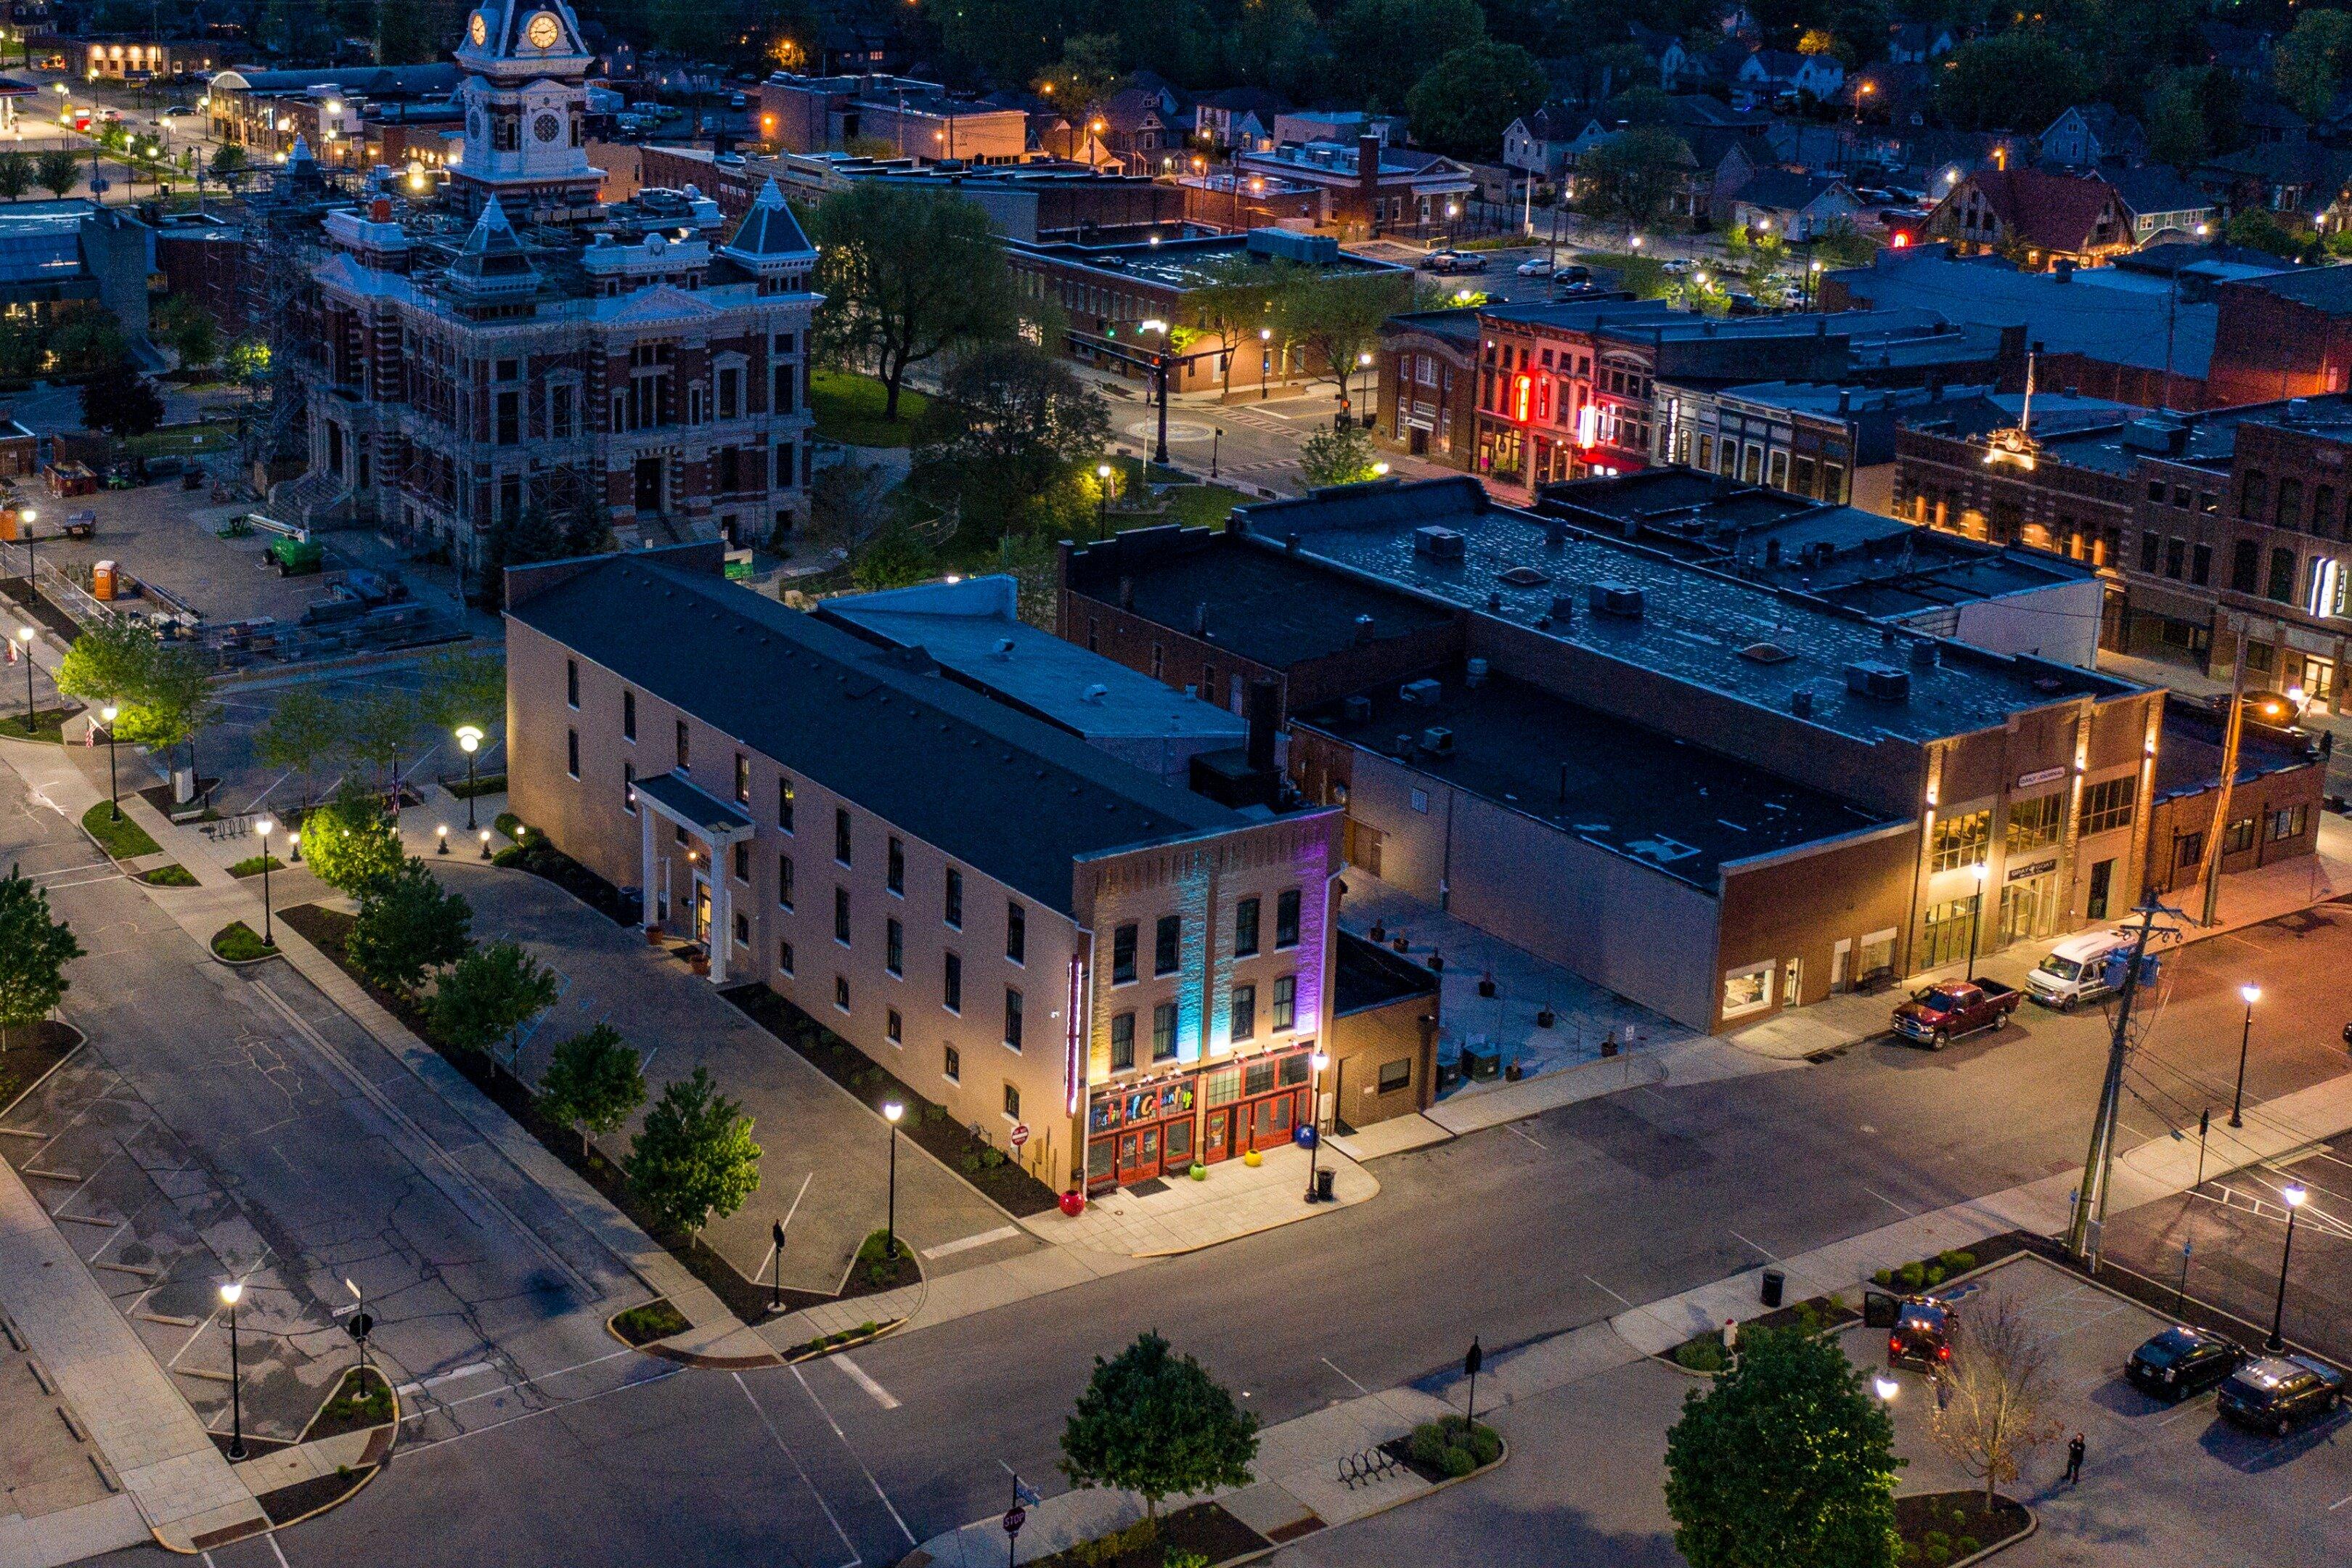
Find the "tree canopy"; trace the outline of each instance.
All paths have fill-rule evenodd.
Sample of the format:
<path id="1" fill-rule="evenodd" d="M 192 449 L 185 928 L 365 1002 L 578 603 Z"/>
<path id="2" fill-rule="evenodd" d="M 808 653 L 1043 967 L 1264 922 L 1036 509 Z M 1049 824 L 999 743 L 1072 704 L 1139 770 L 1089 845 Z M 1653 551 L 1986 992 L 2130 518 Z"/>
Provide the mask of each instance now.
<path id="1" fill-rule="evenodd" d="M 538 1099 L 541 1114 L 579 1132 L 584 1152 L 592 1137 L 616 1131 L 647 1097 L 639 1056 L 610 1024 L 601 1023 L 557 1044 L 541 1076 Z"/>
<path id="2" fill-rule="evenodd" d="M 341 891 L 356 896 L 399 871 L 405 858 L 395 823 L 385 810 L 381 796 L 348 781 L 331 801 L 308 813 L 301 825 L 302 848 L 318 879 Z"/>
<path id="3" fill-rule="evenodd" d="M 1412 86 L 1405 100 L 1415 141 L 1438 152 L 1465 158 L 1495 157 L 1511 122 L 1540 108 L 1552 92 L 1548 76 L 1534 56 L 1518 45 L 1483 40 L 1444 53 Z"/>
<path id="4" fill-rule="evenodd" d="M 467 951 L 472 910 L 467 900 L 455 890 L 444 889 L 424 861 L 411 856 L 395 870 L 370 884 L 362 894 L 357 917 L 348 937 L 347 952 L 352 963 L 377 984 L 402 993 L 414 993 L 429 969 L 458 962 Z"/>
<path id="5" fill-rule="evenodd" d="M 1157 1331 L 1147 1331 L 1112 1360 L 1097 1356 L 1088 1384 L 1076 1402 L 1061 1439 L 1061 1468 L 1073 1482 L 1083 1488 L 1109 1487 L 1132 1490 L 1144 1498 L 1149 1517 L 1156 1523 L 1160 1502 L 1170 1495 L 1198 1495 L 1249 1484 L 1258 1443 L 1256 1417 L 1240 1411 L 1231 1394 L 1189 1354 L 1178 1357 Z"/>
<path id="6" fill-rule="evenodd" d="M 55 680 L 60 692 L 92 703 L 113 702 L 121 709 L 113 731 L 121 742 L 165 750 L 189 742 L 220 710 L 212 696 L 209 672 L 194 649 L 182 643 L 164 644 L 147 624 L 126 619 L 93 625 L 84 628 L 57 668 Z"/>
<path id="7" fill-rule="evenodd" d="M 0 1047 L 5 1047 L 12 1032 L 39 1022 L 56 1006 L 71 984 L 62 973 L 65 964 L 85 954 L 67 923 L 52 919 L 45 890 L 13 867 L 0 883 Z"/>
<path id="8" fill-rule="evenodd" d="M 689 1234 L 698 1232 L 713 1214 L 722 1217 L 735 1213 L 758 1187 L 761 1148 L 752 1137 L 752 1123 L 739 1103 L 719 1093 L 707 1068 L 698 1066 L 689 1078 L 672 1081 L 647 1112 L 641 1131 L 635 1136 L 624 1167 L 632 1188 L 662 1222 Z"/>
<path id="9" fill-rule="evenodd" d="M 2078 51 L 2055 36 L 2042 29 L 2021 28 L 1969 41 L 1954 50 L 1937 78 L 1935 104 L 1947 121 L 1968 130 L 2042 129 L 2066 106 L 2081 101 L 2090 91 L 2092 78 Z"/>
<path id="10" fill-rule="evenodd" d="M 821 258 L 814 288 L 826 296 L 815 323 L 819 351 L 836 363 L 870 367 L 885 384 L 885 419 L 895 420 L 907 371 L 949 353 L 1011 340 L 1019 316 L 1010 269 L 980 207 L 952 192 L 863 180 L 826 197 L 814 212 L 811 227 Z"/>
<path id="11" fill-rule="evenodd" d="M 1638 124 L 1601 141 L 1583 159 L 1577 174 L 1580 206 L 1591 216 L 1639 228 L 1654 223 L 1663 213 L 1693 158 L 1687 143 L 1664 127 Z"/>
<path id="12" fill-rule="evenodd" d="M 559 988 L 555 975 L 515 942 L 502 940 L 467 952 L 440 977 L 426 1010 L 436 1035 L 447 1044 L 467 1050 L 488 1051 L 555 1001 Z"/>
<path id="13" fill-rule="evenodd" d="M 979 348 L 956 357 L 917 426 L 915 460 L 929 487 L 950 491 L 962 505 L 964 526 L 992 539 L 1021 523 L 1037 499 L 1107 446 L 1111 433 L 1108 405 L 1063 359 L 1028 343 L 1015 342 Z"/>

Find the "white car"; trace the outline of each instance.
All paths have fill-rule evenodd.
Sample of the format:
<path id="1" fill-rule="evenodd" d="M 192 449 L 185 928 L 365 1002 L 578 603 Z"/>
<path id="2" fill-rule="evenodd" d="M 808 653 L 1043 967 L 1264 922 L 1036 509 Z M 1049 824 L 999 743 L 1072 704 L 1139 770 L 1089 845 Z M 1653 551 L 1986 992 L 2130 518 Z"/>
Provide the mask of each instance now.
<path id="1" fill-rule="evenodd" d="M 1692 269 L 1693 264 L 1689 258 L 1677 257 L 1664 258 L 1661 263 L 1664 272 L 1677 275 L 1686 273 Z"/>
<path id="2" fill-rule="evenodd" d="M 1555 268 L 1552 261 L 1543 257 L 1536 257 L 1523 262 L 1515 269 L 1517 276 L 1528 278 L 1543 278 L 1550 276 Z"/>

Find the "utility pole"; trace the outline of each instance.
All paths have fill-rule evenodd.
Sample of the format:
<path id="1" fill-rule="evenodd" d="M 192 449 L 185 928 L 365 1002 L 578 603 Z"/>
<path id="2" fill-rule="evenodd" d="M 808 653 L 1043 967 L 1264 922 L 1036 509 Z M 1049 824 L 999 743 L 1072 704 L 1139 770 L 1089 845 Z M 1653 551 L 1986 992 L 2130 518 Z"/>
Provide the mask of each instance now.
<path id="1" fill-rule="evenodd" d="M 2130 1018 L 2147 942 L 2158 913 L 2179 915 L 2151 898 L 2138 908 L 2142 918 L 2118 992 L 2118 1003 L 2103 1086 L 2067 1238 L 2067 1250 L 2095 1268 L 2098 1260 L 2100 1237 L 2108 1199 L 2125 1058 L 2128 1048 Z"/>
<path id="2" fill-rule="evenodd" d="M 2233 677 L 2225 720 L 2222 757 L 2213 814 L 2200 858 L 2200 878 L 2203 883 L 2201 924 L 2210 928 L 2216 921 L 2224 834 L 2229 825 L 2242 731 L 2246 665 L 2244 637 L 2242 632 L 2233 666 Z"/>

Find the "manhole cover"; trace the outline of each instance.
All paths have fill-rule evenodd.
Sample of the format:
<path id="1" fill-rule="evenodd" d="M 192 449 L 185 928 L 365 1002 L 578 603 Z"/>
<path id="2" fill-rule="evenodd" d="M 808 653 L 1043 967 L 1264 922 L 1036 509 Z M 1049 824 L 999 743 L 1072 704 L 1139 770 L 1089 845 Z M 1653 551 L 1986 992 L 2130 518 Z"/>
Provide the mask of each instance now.
<path id="1" fill-rule="evenodd" d="M 1171 417 L 1167 428 L 1167 438 L 1172 443 L 1209 442 L 1215 434 L 1215 427 L 1206 424 Z M 1158 427 L 1156 416 L 1130 423 L 1122 431 L 1128 437 L 1147 442 L 1156 439 Z"/>

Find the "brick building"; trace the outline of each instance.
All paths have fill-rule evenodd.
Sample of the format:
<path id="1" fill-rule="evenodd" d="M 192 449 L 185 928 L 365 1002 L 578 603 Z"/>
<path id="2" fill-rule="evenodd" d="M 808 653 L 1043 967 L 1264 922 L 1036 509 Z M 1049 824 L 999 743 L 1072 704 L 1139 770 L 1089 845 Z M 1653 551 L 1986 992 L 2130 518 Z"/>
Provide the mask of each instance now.
<path id="1" fill-rule="evenodd" d="M 2220 871 L 2225 877 L 2315 852 L 2326 787 L 2327 757 L 2306 731 L 2263 723 L 2249 718 L 2242 726 L 2239 763 L 2222 833 Z M 2210 704 L 2174 696 L 2168 700 L 2151 824 L 2147 891 L 2160 896 L 2199 883 L 2208 836 L 2212 830 L 2224 741 L 2221 713 Z"/>
<path id="2" fill-rule="evenodd" d="M 2219 313 L 2212 363 L 2207 378 L 2206 406 L 2220 406 L 2343 392 L 2352 385 L 2352 268 L 2328 267 L 2226 283 L 2214 292 Z"/>
<path id="3" fill-rule="evenodd" d="M 1347 238 L 1370 238 L 1384 233 L 1445 233 L 1477 193 L 1478 180 L 1467 164 L 1435 153 L 1386 146 L 1381 137 L 1367 132 L 1350 144 L 1334 141 L 1285 142 L 1265 150 L 1234 152 L 1231 168 L 1244 180 L 1260 176 L 1318 192 L 1321 200 L 1316 226 L 1335 230 Z"/>
<path id="4" fill-rule="evenodd" d="M 227 64 L 223 40 L 205 38 L 160 38 L 142 34 L 117 33 L 70 37 L 61 41 L 68 76 L 89 81 L 133 82 L 174 79 L 186 79 L 195 73 L 210 71 Z"/>
<path id="5" fill-rule="evenodd" d="M 744 543 L 792 526 L 808 479 L 807 356 L 814 253 L 772 184 L 734 226 L 698 194 L 646 191 L 633 204 L 602 206 L 577 130 L 587 58 L 568 14 L 514 4 L 477 14 L 459 58 L 468 68 L 467 148 L 445 199 L 473 220 L 455 230 L 435 205 L 374 191 L 362 205 L 327 213 L 315 280 L 317 327 L 296 357 L 309 386 L 310 473 L 279 500 L 316 521 L 347 517 L 476 563 L 490 529 L 534 512 L 591 529 L 607 522 L 624 543 L 714 535 Z"/>
<path id="6" fill-rule="evenodd" d="M 853 143 L 886 144 L 893 156 L 929 160 L 951 159 L 975 164 L 1018 162 L 1029 153 L 1029 119 L 1022 110 L 951 96 L 938 83 L 878 74 L 801 77 L 779 72 L 761 84 L 759 93 L 758 140 L 785 152 L 806 153 L 843 149 Z"/>

